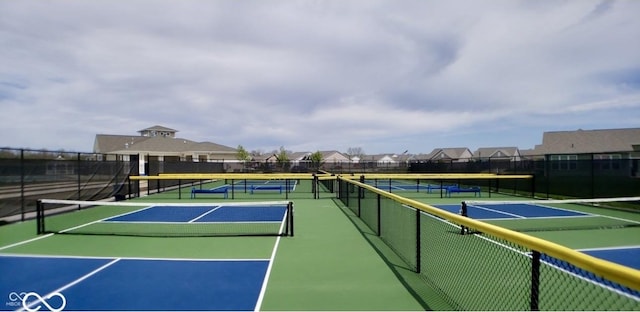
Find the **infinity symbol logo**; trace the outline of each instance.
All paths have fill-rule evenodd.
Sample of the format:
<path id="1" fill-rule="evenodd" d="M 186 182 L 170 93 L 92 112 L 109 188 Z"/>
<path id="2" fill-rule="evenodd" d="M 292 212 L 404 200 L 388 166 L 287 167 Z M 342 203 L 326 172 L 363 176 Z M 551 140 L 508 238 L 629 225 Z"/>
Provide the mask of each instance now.
<path id="1" fill-rule="evenodd" d="M 10 301 L 14 302 L 17 301 L 22 301 L 22 300 L 26 294 L 26 292 L 21 292 L 19 293 L 15 292 L 11 292 L 8 297 Z"/>
<path id="2" fill-rule="evenodd" d="M 10 299 L 12 294 L 14 294 L 17 296 L 24 294 L 22 298 L 22 302 L 23 308 L 30 312 L 40 311 L 41 305 L 39 305 L 34 308 L 30 307 L 37 303 L 41 303 L 46 306 L 47 309 L 52 312 L 60 312 L 65 308 L 66 304 L 66 298 L 62 294 L 58 292 L 50 294 L 43 298 L 38 293 L 30 292 L 25 294 L 23 293 L 18 294 L 14 293 L 10 293 Z M 52 307 L 47 301 L 54 297 L 59 297 L 61 301 L 60 307 L 56 308 Z M 37 299 L 32 303 L 28 303 L 30 296 Z"/>

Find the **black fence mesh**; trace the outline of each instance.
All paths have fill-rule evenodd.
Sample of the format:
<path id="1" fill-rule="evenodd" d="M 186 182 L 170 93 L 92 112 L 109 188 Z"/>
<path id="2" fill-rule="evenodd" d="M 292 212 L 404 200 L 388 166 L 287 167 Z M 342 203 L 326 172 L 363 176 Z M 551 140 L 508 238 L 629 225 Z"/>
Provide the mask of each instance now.
<path id="1" fill-rule="evenodd" d="M 339 200 L 359 217 L 393 250 L 405 261 L 406 269 L 413 270 L 452 307 L 460 310 L 640 310 L 640 289 L 614 282 L 610 276 L 598 275 L 571 262 L 559 260 L 547 255 L 554 253 L 550 250 L 533 250 L 507 236 L 480 231 L 468 225 L 470 235 L 461 235 L 461 227 L 445 217 L 447 213 L 434 214 L 416 206 L 409 205 L 401 197 L 346 179 L 339 179 L 338 192 Z M 601 266 L 598 271 L 611 272 Z M 575 252 L 575 257 L 584 257 Z"/>
<path id="2" fill-rule="evenodd" d="M 599 154 L 582 154 L 575 155 L 575 159 L 556 159 L 550 156 L 541 156 L 534 159 L 489 160 L 471 159 L 469 161 L 459 162 L 450 161 L 446 162 L 414 161 L 409 164 L 408 173 L 483 173 L 516 174 L 530 174 L 535 176 L 535 183 L 531 185 L 527 184 L 517 185 L 522 182 L 517 180 L 505 181 L 500 181 L 502 189 L 518 189 L 524 192 L 535 191 L 540 197 L 559 197 L 557 196 L 581 198 L 637 196 L 640 188 L 640 159 L 598 159 Z"/>
<path id="3" fill-rule="evenodd" d="M 33 215 L 36 209 L 36 201 L 41 198 L 87 200 L 94 200 L 117 196 L 124 196 L 130 191 L 125 187 L 127 176 L 138 173 L 138 164 L 129 162 L 121 155 L 110 155 L 83 153 L 40 151 L 2 148 L 0 152 L 0 218 L 9 217 L 10 221 L 22 220 Z"/>
<path id="4" fill-rule="evenodd" d="M 241 162 L 225 160 L 207 162 L 175 157 L 164 157 L 144 156 L 144 172 L 148 175 L 168 173 L 229 173 L 234 172 L 273 173 L 314 172 L 321 170 L 335 174 L 374 173 L 475 173 L 530 174 L 535 177 L 532 181 L 519 179 L 493 181 L 489 180 L 465 181 L 469 185 L 479 186 L 486 190 L 516 194 L 524 196 L 582 198 L 637 196 L 640 189 L 640 159 L 603 159 L 597 154 L 582 154 L 572 158 L 559 160 L 549 156 L 542 156 L 531 159 L 493 159 L 487 158 L 464 161 L 427 161 L 409 160 L 381 163 L 363 157 L 359 163 L 349 162 L 323 162 L 319 165 L 305 161 L 269 162 Z M 106 199 L 110 197 L 122 198 L 141 191 L 165 191 L 179 187 L 177 180 L 158 180 L 127 186 L 126 179 L 128 175 L 137 175 L 141 166 L 138 155 L 124 155 L 0 148 L 0 219 L 23 219 L 35 210 L 35 199 L 43 198 L 89 200 Z M 321 180 L 323 187 L 332 191 L 332 180 Z"/>

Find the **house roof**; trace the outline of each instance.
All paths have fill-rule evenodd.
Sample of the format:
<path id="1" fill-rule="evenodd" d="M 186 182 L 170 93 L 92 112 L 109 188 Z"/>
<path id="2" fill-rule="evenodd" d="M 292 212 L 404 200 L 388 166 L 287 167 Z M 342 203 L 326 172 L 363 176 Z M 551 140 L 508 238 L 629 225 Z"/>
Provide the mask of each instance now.
<path id="1" fill-rule="evenodd" d="M 538 154 L 568 154 L 591 153 L 622 152 L 629 152 L 634 151 L 633 145 L 640 145 L 640 128 L 627 128 L 625 129 L 580 130 L 572 131 L 564 131 L 544 132 L 542 145 L 536 145 L 535 152 Z"/>
<path id="2" fill-rule="evenodd" d="M 126 135 L 110 135 L 100 134 L 96 136 L 94 146 L 94 152 L 103 153 L 124 153 L 126 154 L 134 152 L 139 153 L 147 153 L 151 152 L 160 153 L 170 153 L 175 154 L 183 153 L 200 152 L 221 153 L 225 154 L 230 153 L 235 153 L 236 149 L 226 146 L 209 142 L 197 142 L 181 138 L 161 137 L 128 136 Z"/>
<path id="3" fill-rule="evenodd" d="M 515 157 L 520 155 L 518 147 L 486 147 L 484 148 L 478 148 L 473 154 L 473 156 L 478 158 L 485 157 L 483 158 L 496 157 Z"/>
<path id="4" fill-rule="evenodd" d="M 468 148 L 464 147 L 459 147 L 455 148 L 437 148 L 433 150 L 429 155 L 428 153 L 427 159 L 435 159 L 433 158 L 437 157 L 440 159 L 444 158 L 447 159 L 457 159 L 464 158 L 464 152 L 469 153 L 469 155 L 472 155 L 470 150 Z M 439 157 L 442 153 L 443 157 Z"/>
<path id="5" fill-rule="evenodd" d="M 173 132 L 178 132 L 178 130 L 173 129 L 166 127 L 158 125 L 157 125 L 144 129 L 138 131 L 139 133 L 147 131 L 156 131 Z"/>
<path id="6" fill-rule="evenodd" d="M 348 159 L 348 157 L 344 154 L 338 151 L 332 150 L 334 151 L 320 151 L 323 157 L 323 159 L 327 159 L 333 157 L 333 158 Z"/>
<path id="7" fill-rule="evenodd" d="M 311 152 L 292 152 L 294 153 L 289 153 L 287 156 L 290 160 L 295 161 L 305 160 L 308 156 L 312 154 Z"/>

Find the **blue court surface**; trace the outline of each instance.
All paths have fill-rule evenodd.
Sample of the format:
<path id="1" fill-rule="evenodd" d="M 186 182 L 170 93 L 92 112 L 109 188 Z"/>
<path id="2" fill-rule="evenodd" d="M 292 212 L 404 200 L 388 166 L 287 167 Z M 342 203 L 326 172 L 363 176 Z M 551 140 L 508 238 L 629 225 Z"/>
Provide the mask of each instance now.
<path id="1" fill-rule="evenodd" d="M 104 220 L 104 222 L 172 222 L 189 223 L 196 222 L 200 223 L 231 222 L 281 222 L 286 214 L 287 206 L 255 206 L 247 205 L 244 206 L 153 206 Z"/>
<path id="2" fill-rule="evenodd" d="M 504 204 L 492 205 L 483 203 L 481 206 L 468 205 L 468 217 L 475 219 L 482 220 L 516 219 L 537 218 L 574 217 L 592 216 L 590 214 L 547 206 L 531 204 Z M 602 249 L 584 250 L 583 252 L 596 257 L 633 268 L 640 269 L 640 247 L 636 248 L 622 248 Z M 458 214 L 460 210 L 461 204 L 449 205 L 435 205 L 433 206 L 445 210 L 449 212 Z"/>
<path id="3" fill-rule="evenodd" d="M 291 191 L 295 191 L 297 185 L 297 181 L 293 180 L 286 181 L 282 180 L 254 181 L 249 180 L 245 181 L 241 179 L 240 181 L 236 181 L 231 185 L 227 185 L 228 187 L 232 187 L 237 190 L 245 189 L 250 190 L 279 190 L 283 191 L 286 190 Z"/>
<path id="4" fill-rule="evenodd" d="M 394 184 L 390 185 L 386 184 L 380 184 L 376 185 L 372 185 L 379 189 L 392 192 L 395 191 L 417 191 L 421 190 L 428 191 L 432 189 L 427 185 L 410 185 Z"/>
<path id="5" fill-rule="evenodd" d="M 592 256 L 629 267 L 635 269 L 640 270 L 640 246 L 636 247 L 606 248 L 579 250 L 582 252 Z M 546 255 L 542 255 L 541 259 L 546 263 L 550 265 L 558 268 L 571 274 L 579 276 L 584 279 L 605 287 L 614 289 L 619 292 L 624 293 L 640 301 L 640 291 L 635 290 L 620 286 L 620 285 L 596 276 L 589 272 L 575 267 L 563 261 L 550 257 Z"/>
<path id="6" fill-rule="evenodd" d="M 480 206 L 468 205 L 468 217 L 481 220 L 498 219 L 529 218 L 560 217 L 565 217 L 586 216 L 589 214 L 568 210 L 545 206 L 529 204 L 504 204 L 496 205 L 484 204 Z M 458 214 L 462 204 L 456 204 L 454 205 L 433 205 L 436 207 L 445 210 L 449 212 Z"/>
<path id="7" fill-rule="evenodd" d="M 0 295 L 7 302 L 0 305 L 0 311 L 23 309 L 23 302 L 33 311 L 39 306 L 42 311 L 80 310 L 85 311 L 94 310 L 163 311 L 208 310 L 247 311 L 256 309 L 269 264 L 268 259 L 246 260 L 184 260 L 129 258 L 38 257 L 21 256 L 0 256 Z"/>
<path id="8" fill-rule="evenodd" d="M 640 246 L 634 246 L 632 247 L 610 248 L 605 248 L 591 249 L 579 250 L 582 252 L 595 257 L 606 260 L 639 270 L 640 270 Z"/>

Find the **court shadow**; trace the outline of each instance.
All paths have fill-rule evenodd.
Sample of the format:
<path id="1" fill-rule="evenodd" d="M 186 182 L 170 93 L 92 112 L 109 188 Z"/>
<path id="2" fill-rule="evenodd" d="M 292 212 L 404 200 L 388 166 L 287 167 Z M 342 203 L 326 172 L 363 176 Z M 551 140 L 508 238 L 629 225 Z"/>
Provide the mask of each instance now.
<path id="1" fill-rule="evenodd" d="M 429 286 L 421 276 L 417 273 L 366 224 L 338 199 L 333 199 L 335 203 L 374 250 L 387 265 L 402 284 L 425 310 L 455 310 L 455 307 L 451 306 L 441 295 L 439 291 Z"/>

